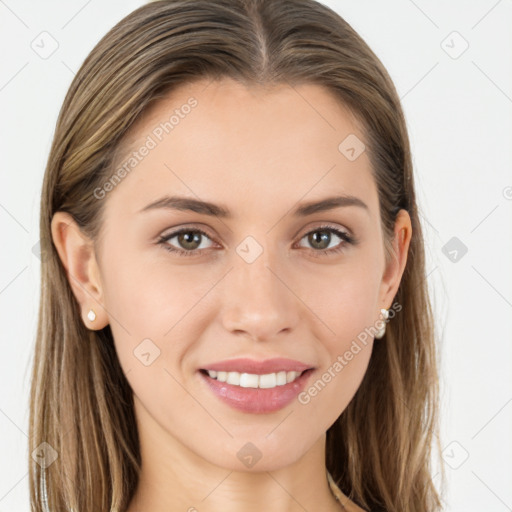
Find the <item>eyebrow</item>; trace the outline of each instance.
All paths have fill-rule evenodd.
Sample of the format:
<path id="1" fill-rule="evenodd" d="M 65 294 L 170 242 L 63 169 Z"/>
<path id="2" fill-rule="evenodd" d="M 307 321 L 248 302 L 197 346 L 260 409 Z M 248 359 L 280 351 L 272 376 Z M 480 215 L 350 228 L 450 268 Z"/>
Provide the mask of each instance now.
<path id="1" fill-rule="evenodd" d="M 209 216 L 216 216 L 220 218 L 232 218 L 232 215 L 226 207 L 209 202 L 182 196 L 165 196 L 143 207 L 139 212 L 144 212 L 162 208 L 183 211 L 190 211 Z M 292 215 L 295 217 L 303 217 L 317 213 L 341 207 L 355 206 L 369 211 L 368 205 L 359 198 L 352 195 L 342 195 L 329 197 L 318 201 L 311 201 L 302 203 L 293 210 Z"/>

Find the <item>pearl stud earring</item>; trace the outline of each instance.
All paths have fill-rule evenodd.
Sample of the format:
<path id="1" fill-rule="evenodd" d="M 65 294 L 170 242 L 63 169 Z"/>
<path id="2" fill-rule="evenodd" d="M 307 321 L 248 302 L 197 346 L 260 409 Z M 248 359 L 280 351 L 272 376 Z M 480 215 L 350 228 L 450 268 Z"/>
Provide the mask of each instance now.
<path id="1" fill-rule="evenodd" d="M 90 309 L 87 315 L 88 319 L 92 322 L 96 319 L 96 315 L 92 308 Z"/>
<path id="2" fill-rule="evenodd" d="M 380 310 L 383 318 L 383 323 L 382 327 L 378 330 L 375 336 L 376 339 L 380 339 L 384 336 L 386 329 L 386 322 L 389 316 L 389 310 L 384 308 Z"/>

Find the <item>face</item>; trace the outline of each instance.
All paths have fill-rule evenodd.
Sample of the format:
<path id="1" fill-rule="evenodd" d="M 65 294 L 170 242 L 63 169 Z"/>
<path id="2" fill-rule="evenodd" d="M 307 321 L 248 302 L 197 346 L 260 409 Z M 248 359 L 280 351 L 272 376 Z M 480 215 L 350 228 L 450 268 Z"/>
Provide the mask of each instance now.
<path id="1" fill-rule="evenodd" d="M 372 338 L 353 344 L 364 330 L 376 325 L 381 307 L 390 307 L 401 273 L 387 274 L 377 192 L 366 150 L 359 154 L 365 136 L 352 116 L 326 90 L 317 85 L 281 86 L 269 90 L 249 89 L 231 80 L 210 83 L 203 81 L 183 86 L 149 110 L 133 129 L 115 169 L 125 166 L 116 185 L 108 184 L 96 195 L 104 202 L 103 224 L 96 255 L 105 311 L 112 330 L 120 363 L 132 388 L 139 426 L 211 463 L 228 468 L 249 469 L 240 449 L 261 454 L 257 470 L 269 470 L 294 462 L 321 438 L 350 402 L 364 376 L 372 350 Z M 346 195 L 357 199 L 318 207 L 311 206 L 326 199 Z M 284 385 L 283 373 L 307 369 L 298 379 Z M 234 384 L 223 383 L 202 371 L 214 368 Z M 236 385 L 238 377 L 254 386 L 254 374 L 264 389 Z M 356 154 L 339 145 L 350 135 Z M 271 366 L 256 366 L 275 358 L 291 360 Z M 239 358 L 252 360 L 252 365 L 224 363 Z M 193 200 L 195 204 L 168 200 L 172 197 Z M 223 370 L 250 376 L 223 375 Z M 277 374 L 260 379 L 260 374 Z M 284 373 L 291 380 L 297 375 Z"/>

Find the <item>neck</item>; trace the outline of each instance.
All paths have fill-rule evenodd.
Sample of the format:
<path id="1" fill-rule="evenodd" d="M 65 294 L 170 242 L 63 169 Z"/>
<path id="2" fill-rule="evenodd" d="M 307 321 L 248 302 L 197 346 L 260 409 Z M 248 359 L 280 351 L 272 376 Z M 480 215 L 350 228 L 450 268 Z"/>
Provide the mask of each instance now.
<path id="1" fill-rule="evenodd" d="M 211 463 L 200 454 L 195 453 L 159 426 L 145 418 L 145 422 L 139 423 L 139 436 L 142 464 L 138 485 L 127 512 L 165 512 L 179 510 L 190 512 L 211 512 L 221 510 L 225 512 L 303 512 L 307 510 L 320 510 L 328 512 L 338 512 L 343 509 L 330 489 L 325 463 L 325 435 L 320 438 L 301 458 L 283 467 L 275 461 L 264 466 L 264 457 L 254 466 L 261 466 L 257 472 L 254 468 L 244 471 L 230 469 L 230 460 L 226 459 L 225 468 Z"/>

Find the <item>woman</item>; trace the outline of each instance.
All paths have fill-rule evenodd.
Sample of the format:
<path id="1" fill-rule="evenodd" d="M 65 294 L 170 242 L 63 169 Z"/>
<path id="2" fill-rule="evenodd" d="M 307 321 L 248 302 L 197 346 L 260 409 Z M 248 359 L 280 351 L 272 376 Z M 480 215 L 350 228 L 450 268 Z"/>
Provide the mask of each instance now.
<path id="1" fill-rule="evenodd" d="M 441 502 L 430 475 L 431 446 L 437 427 L 437 374 L 432 313 L 425 280 L 423 239 L 417 209 L 407 131 L 398 96 L 382 64 L 355 31 L 332 10 L 312 0 L 223 0 L 190 2 L 162 0 L 141 7 L 119 22 L 94 48 L 72 82 L 59 117 L 44 180 L 41 206 L 42 292 L 31 394 L 30 446 L 39 456 L 30 460 L 32 510 L 73 511 L 264 510 L 439 511 Z"/>

